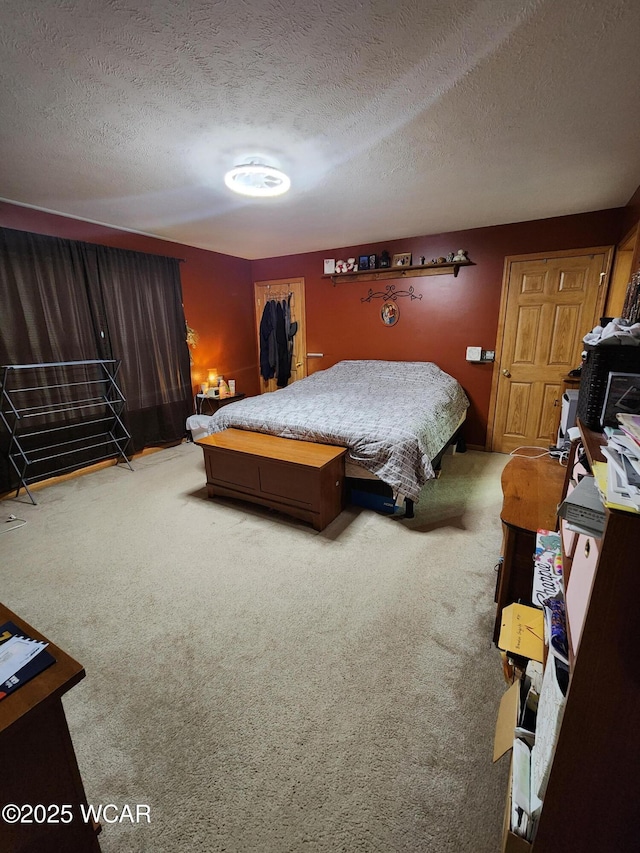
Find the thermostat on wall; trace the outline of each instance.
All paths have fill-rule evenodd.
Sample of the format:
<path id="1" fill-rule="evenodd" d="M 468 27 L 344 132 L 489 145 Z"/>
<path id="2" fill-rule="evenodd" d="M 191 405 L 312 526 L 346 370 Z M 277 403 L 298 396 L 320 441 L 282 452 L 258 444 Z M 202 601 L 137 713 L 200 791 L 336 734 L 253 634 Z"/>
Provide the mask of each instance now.
<path id="1" fill-rule="evenodd" d="M 478 362 L 482 360 L 482 348 L 473 346 L 471 347 L 467 347 L 466 352 L 466 361 Z"/>

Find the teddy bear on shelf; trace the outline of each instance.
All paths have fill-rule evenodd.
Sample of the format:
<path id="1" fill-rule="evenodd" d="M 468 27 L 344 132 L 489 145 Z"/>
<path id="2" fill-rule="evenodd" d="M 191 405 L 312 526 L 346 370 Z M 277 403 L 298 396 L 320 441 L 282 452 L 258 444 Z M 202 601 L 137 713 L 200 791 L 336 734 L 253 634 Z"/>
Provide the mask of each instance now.
<path id="1" fill-rule="evenodd" d="M 349 272 L 353 272 L 357 270 L 357 262 L 355 258 L 348 258 L 346 264 L 346 271 Z"/>
<path id="2" fill-rule="evenodd" d="M 347 264 L 348 263 L 343 260 L 337 260 L 335 265 L 335 269 L 336 273 L 344 273 L 348 271 L 347 268 Z"/>
<path id="3" fill-rule="evenodd" d="M 459 249 L 453 258 L 453 262 L 466 262 L 469 260 L 467 256 L 467 250 Z"/>

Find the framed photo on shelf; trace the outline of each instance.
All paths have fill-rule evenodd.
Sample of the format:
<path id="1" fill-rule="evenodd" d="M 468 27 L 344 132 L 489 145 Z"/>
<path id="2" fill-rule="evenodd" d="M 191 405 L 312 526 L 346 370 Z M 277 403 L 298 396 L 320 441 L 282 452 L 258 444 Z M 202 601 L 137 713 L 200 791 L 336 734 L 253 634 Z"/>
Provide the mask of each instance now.
<path id="1" fill-rule="evenodd" d="M 358 270 L 369 270 L 369 255 L 359 256 L 358 266 Z"/>
<path id="2" fill-rule="evenodd" d="M 330 275 L 336 273 L 336 263 L 335 259 L 324 259 L 324 275 Z"/>
<path id="3" fill-rule="evenodd" d="M 392 262 L 392 266 L 411 266 L 412 257 L 411 253 L 398 253 L 393 255 Z"/>
<path id="4" fill-rule="evenodd" d="M 618 413 L 635 414 L 640 414 L 640 374 L 634 373 L 610 372 L 608 378 L 601 418 L 601 426 L 619 426 L 616 416 Z"/>

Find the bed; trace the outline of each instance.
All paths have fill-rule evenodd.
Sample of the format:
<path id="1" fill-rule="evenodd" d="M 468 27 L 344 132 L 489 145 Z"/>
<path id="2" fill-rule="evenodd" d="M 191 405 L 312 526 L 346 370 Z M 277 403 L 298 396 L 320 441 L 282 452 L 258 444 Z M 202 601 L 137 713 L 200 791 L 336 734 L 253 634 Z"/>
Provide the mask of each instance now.
<path id="1" fill-rule="evenodd" d="M 274 392 L 242 400 L 222 407 L 211 417 L 193 416 L 187 420 L 187 429 L 209 436 L 229 427 L 325 444 L 347 447 L 347 477 L 373 477 L 388 485 L 395 496 L 404 498 L 409 512 L 426 482 L 436 476 L 434 462 L 450 442 L 464 420 L 469 401 L 460 383 L 433 363 L 368 360 L 346 360 Z"/>

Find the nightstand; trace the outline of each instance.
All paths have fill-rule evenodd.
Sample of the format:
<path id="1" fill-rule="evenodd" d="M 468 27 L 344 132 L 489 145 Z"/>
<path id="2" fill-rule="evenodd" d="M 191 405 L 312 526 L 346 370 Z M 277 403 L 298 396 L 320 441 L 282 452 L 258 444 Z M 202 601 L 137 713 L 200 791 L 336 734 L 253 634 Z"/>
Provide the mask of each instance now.
<path id="1" fill-rule="evenodd" d="M 212 397 L 198 392 L 196 395 L 196 414 L 207 414 L 212 415 L 220 408 L 230 403 L 241 400 L 245 397 L 245 393 L 238 393 L 232 396 L 222 398 L 218 397 Z"/>

